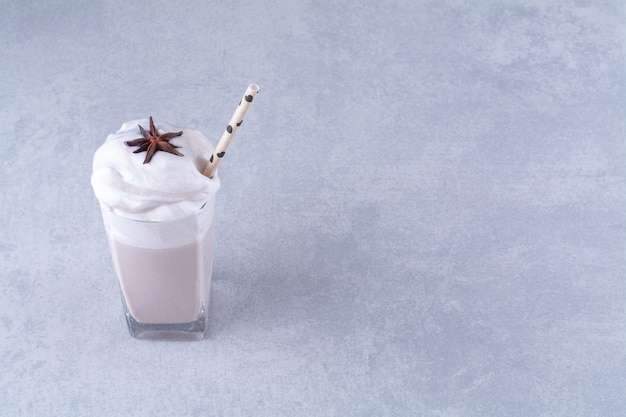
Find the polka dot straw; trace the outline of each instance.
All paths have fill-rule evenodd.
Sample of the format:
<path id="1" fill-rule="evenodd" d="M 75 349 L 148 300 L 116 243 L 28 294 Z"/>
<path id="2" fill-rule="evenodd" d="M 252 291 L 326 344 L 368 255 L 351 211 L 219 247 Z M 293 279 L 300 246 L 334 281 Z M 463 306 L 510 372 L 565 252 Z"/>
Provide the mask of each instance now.
<path id="1" fill-rule="evenodd" d="M 210 178 L 212 178 L 217 168 L 237 130 L 241 125 L 248 110 L 259 91 L 258 85 L 254 84 L 250 84 L 244 94 L 219 141 L 218 142 L 213 153 L 210 158 L 209 162 L 202 173 Z"/>

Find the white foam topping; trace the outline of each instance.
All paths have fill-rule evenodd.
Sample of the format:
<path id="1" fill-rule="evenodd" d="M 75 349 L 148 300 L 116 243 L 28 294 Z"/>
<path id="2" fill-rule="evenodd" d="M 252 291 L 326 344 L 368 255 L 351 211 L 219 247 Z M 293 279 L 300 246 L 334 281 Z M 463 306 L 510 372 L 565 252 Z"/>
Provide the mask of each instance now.
<path id="1" fill-rule="evenodd" d="M 146 153 L 133 153 L 138 147 L 127 146 L 123 142 L 142 137 L 138 125 L 149 131 L 149 119 L 129 121 L 123 124 L 119 131 L 108 136 L 105 142 L 95 153 L 93 163 L 92 185 L 103 211 L 111 211 L 118 215 L 132 219 L 150 221 L 165 221 L 178 219 L 196 213 L 218 189 L 220 184 L 217 175 L 210 179 L 201 173 L 211 156 L 213 147 L 207 138 L 197 130 L 177 127 L 164 123 L 154 122 L 159 134 L 183 131 L 183 135 L 169 140 L 184 157 L 158 150 L 149 163 L 143 164 Z"/>

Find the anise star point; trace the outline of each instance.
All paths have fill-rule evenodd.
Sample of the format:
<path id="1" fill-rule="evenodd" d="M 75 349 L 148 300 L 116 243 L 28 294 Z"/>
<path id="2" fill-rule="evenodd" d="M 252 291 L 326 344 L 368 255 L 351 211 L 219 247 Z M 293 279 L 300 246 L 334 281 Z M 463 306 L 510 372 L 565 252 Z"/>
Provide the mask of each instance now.
<path id="1" fill-rule="evenodd" d="M 178 156 L 182 156 L 184 155 L 175 149 L 180 147 L 169 143 L 170 140 L 183 134 L 183 131 L 177 132 L 169 132 L 159 135 L 152 118 L 150 115 L 150 130 L 146 131 L 140 124 L 139 127 L 140 131 L 144 137 L 124 142 L 124 144 L 128 146 L 139 146 L 139 148 L 132 153 L 147 152 L 143 164 L 149 163 L 154 155 L 158 151 L 164 151 Z"/>

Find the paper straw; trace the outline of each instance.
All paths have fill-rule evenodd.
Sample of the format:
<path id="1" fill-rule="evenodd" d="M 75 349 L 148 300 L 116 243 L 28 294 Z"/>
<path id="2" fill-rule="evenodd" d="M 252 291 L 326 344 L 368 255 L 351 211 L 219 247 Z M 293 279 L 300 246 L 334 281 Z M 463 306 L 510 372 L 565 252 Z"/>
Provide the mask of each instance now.
<path id="1" fill-rule="evenodd" d="M 212 178 L 221 160 L 224 156 L 236 132 L 243 122 L 244 118 L 254 99 L 259 91 L 258 85 L 254 84 L 250 84 L 246 90 L 243 96 L 229 122 L 225 130 L 217 144 L 213 153 L 208 163 L 203 172 L 205 176 Z"/>

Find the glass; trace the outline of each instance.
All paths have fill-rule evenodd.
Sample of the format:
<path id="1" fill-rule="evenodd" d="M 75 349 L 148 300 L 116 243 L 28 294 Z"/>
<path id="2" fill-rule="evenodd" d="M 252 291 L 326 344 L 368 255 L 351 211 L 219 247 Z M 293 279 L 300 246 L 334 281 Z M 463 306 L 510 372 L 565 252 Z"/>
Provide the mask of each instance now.
<path id="1" fill-rule="evenodd" d="M 114 265 L 122 293 L 123 305 L 130 334 L 134 337 L 144 339 L 200 340 L 206 337 L 208 329 L 208 311 L 212 271 L 215 217 L 215 195 L 211 197 L 196 214 L 172 221 L 142 221 L 125 218 L 108 211 L 102 213 Z"/>

